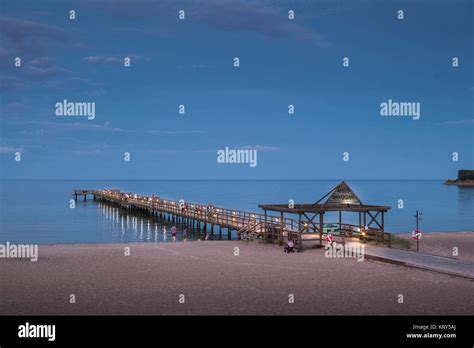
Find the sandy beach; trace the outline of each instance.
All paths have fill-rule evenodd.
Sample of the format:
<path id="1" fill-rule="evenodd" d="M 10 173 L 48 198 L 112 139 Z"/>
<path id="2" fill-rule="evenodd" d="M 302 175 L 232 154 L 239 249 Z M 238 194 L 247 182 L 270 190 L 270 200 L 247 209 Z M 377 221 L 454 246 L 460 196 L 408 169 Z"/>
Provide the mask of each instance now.
<path id="1" fill-rule="evenodd" d="M 433 232 L 424 234 L 419 244 L 419 251 L 423 253 L 449 257 L 467 261 L 474 261 L 474 233 L 472 232 L 457 232 L 453 233 Z M 415 247 L 417 243 L 412 240 L 411 234 L 402 234 L 397 236 L 410 241 L 413 247 Z M 457 248 L 457 257 L 453 253 L 453 248 Z"/>
<path id="2" fill-rule="evenodd" d="M 351 258 L 326 258 L 322 249 L 316 249 L 294 254 L 284 254 L 282 247 L 254 242 L 230 241 L 197 241 L 191 242 L 144 244 L 70 245 L 40 246 L 38 262 L 21 259 L 1 259 L 0 276 L 1 292 L 0 315 L 133 315 L 291 315 L 295 314 L 312 315 L 428 315 L 474 314 L 473 282 L 467 279 L 376 261 L 367 260 L 359 262 Z M 453 235 L 436 234 L 433 250 L 444 250 L 442 246 L 450 247 Z M 472 235 L 458 235 L 464 247 L 468 238 L 472 244 Z M 75 295 L 76 303 L 69 303 L 70 293 Z M 124 247 L 130 247 L 130 256 L 125 256 Z M 234 255 L 235 247 L 239 247 L 239 256 Z M 403 295 L 403 303 L 398 303 L 399 295 Z M 289 303 L 290 293 L 294 298 L 294 303 Z M 180 295 L 184 295 L 184 303 L 180 303 Z"/>

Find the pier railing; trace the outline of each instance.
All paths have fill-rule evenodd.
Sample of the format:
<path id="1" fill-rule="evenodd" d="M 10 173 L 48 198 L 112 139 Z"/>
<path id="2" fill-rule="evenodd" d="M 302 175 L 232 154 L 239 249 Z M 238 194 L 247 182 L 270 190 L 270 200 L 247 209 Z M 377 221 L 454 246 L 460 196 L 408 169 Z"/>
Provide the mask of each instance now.
<path id="1" fill-rule="evenodd" d="M 123 206 L 131 205 L 145 209 L 170 214 L 200 221 L 207 223 L 237 230 L 238 234 L 245 232 L 250 233 L 255 237 L 260 236 L 266 239 L 277 240 L 283 243 L 283 236 L 290 234 L 295 238 L 300 239 L 301 231 L 298 230 L 298 223 L 295 219 L 283 218 L 251 212 L 231 209 L 196 203 L 164 199 L 154 196 L 145 196 L 130 194 L 109 190 L 100 190 L 90 192 L 93 195 L 115 202 Z"/>

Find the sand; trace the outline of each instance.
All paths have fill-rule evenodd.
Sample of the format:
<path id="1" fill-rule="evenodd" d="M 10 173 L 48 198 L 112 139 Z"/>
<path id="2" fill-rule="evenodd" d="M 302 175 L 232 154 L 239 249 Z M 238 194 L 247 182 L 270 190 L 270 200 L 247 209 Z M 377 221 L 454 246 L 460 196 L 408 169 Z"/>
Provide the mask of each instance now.
<path id="1" fill-rule="evenodd" d="M 196 241 L 191 242 L 144 244 L 72 245 L 40 246 L 38 262 L 21 259 L 0 259 L 0 314 L 5 315 L 206 315 L 367 315 L 427 315 L 474 314 L 473 282 L 462 278 L 375 261 L 366 260 L 362 262 L 346 258 L 325 258 L 323 250 L 317 249 L 295 254 L 284 254 L 282 247 L 255 242 L 231 241 Z M 71 293 L 75 295 L 76 303 L 69 303 Z M 130 256 L 125 256 L 124 247 L 130 247 Z M 239 247 L 239 256 L 234 255 L 234 247 Z M 399 295 L 403 295 L 403 303 L 398 303 Z M 180 295 L 184 295 L 184 303 L 180 303 Z M 292 295 L 295 303 L 289 303 Z"/>
<path id="2" fill-rule="evenodd" d="M 420 242 L 419 243 L 419 252 L 436 255 L 454 258 L 456 259 L 468 261 L 474 261 L 474 232 L 458 232 L 454 233 L 432 232 L 423 234 Z M 415 247 L 416 243 L 412 239 L 411 234 L 404 234 L 400 235 L 396 235 L 412 241 L 413 246 Z M 457 248 L 457 255 L 453 254 L 454 248 Z"/>

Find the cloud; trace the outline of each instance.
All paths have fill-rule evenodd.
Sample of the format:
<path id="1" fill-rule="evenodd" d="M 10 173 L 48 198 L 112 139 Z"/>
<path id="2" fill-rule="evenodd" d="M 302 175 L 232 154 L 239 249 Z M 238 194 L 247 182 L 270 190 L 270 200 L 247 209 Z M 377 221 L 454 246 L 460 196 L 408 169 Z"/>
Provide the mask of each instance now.
<path id="1" fill-rule="evenodd" d="M 5 59 L 6 61 L 8 54 L 8 52 L 5 48 L 1 47 L 0 48 L 0 58 Z"/>
<path id="2" fill-rule="evenodd" d="M 195 134 L 202 134 L 206 133 L 206 132 L 199 130 L 148 130 L 144 132 L 151 135 L 158 135 L 162 134 L 173 135 Z"/>
<path id="3" fill-rule="evenodd" d="M 10 76 L 4 76 L 0 77 L 0 91 L 5 92 L 14 92 L 25 88 L 29 86 L 29 83 L 23 79 L 20 79 L 16 77 Z"/>
<path id="4" fill-rule="evenodd" d="M 474 124 L 474 119 L 464 119 L 462 120 L 456 120 L 448 121 L 440 123 L 441 125 L 450 126 L 473 126 Z"/>
<path id="5" fill-rule="evenodd" d="M 193 71 L 207 69 L 210 67 L 209 65 L 201 63 L 192 63 L 190 64 L 182 64 L 178 65 L 178 69 L 183 70 L 188 70 Z"/>
<path id="6" fill-rule="evenodd" d="M 155 2 L 136 0 L 133 7 L 127 6 L 127 2 L 121 1 L 97 1 L 96 5 L 107 7 L 107 13 L 119 17 L 136 22 L 138 19 L 142 23 L 153 23 L 149 26 L 133 27 L 133 26 L 117 28 L 113 30 L 133 33 L 153 35 L 163 35 L 184 30 L 185 26 L 177 19 L 178 11 L 182 9 L 186 10 L 186 20 L 210 27 L 221 31 L 254 33 L 269 38 L 287 38 L 309 43 L 318 46 L 324 46 L 328 44 L 324 36 L 297 20 L 291 21 L 287 18 L 288 7 L 279 7 L 275 1 L 235 0 L 214 0 L 179 2 L 172 0 L 163 0 Z M 321 15 L 326 15 L 334 10 L 321 7 L 316 10 L 306 11 L 313 13 L 317 12 Z M 306 23 L 314 23 L 314 17 L 303 21 Z"/>
<path id="7" fill-rule="evenodd" d="M 30 54 L 34 55 L 38 52 L 42 52 L 48 50 L 50 44 L 62 44 L 70 42 L 71 38 L 70 33 L 61 27 L 53 25 L 43 24 L 37 22 L 4 16 L 0 16 L 0 26 L 2 33 L 3 41 L 8 51 L 15 55 L 26 55 Z"/>
<path id="8" fill-rule="evenodd" d="M 32 66 L 39 67 L 48 67 L 54 65 L 56 61 L 54 57 L 44 56 L 29 61 L 28 64 Z"/>
<path id="9" fill-rule="evenodd" d="M 162 148 L 158 149 L 148 149 L 148 152 L 153 154 L 170 155 L 175 155 L 183 152 L 182 150 L 172 149 L 165 149 Z"/>
<path id="10" fill-rule="evenodd" d="M 170 34 L 170 28 L 146 27 L 121 27 L 123 28 L 118 28 L 112 29 L 115 31 L 127 33 L 134 33 L 142 35 L 162 36 L 166 36 Z"/>
<path id="11" fill-rule="evenodd" d="M 46 128 L 54 129 L 75 130 L 99 131 L 105 132 L 109 132 L 124 133 L 129 131 L 116 127 L 111 127 L 109 122 L 102 124 L 95 124 L 88 121 L 87 122 L 43 122 L 40 124 Z"/>
<path id="12" fill-rule="evenodd" d="M 23 151 L 23 147 L 5 146 L 0 146 L 0 153 L 10 153 L 21 152 Z"/>
<path id="13" fill-rule="evenodd" d="M 125 57 L 129 57 L 132 65 L 135 62 L 147 62 L 151 61 L 151 59 L 147 57 L 132 54 L 130 55 L 123 55 L 122 57 L 110 56 L 87 56 L 83 58 L 83 61 L 89 64 L 95 65 L 100 64 L 122 64 L 124 63 L 124 59 Z"/>
<path id="14" fill-rule="evenodd" d="M 85 96 L 89 97 L 90 98 L 94 98 L 102 96 L 107 94 L 107 92 L 105 89 L 101 88 L 97 88 L 95 89 L 89 90 L 85 92 Z"/>
<path id="15" fill-rule="evenodd" d="M 0 106 L 0 115 L 2 119 L 5 118 L 15 118 L 23 115 L 27 112 L 31 111 L 31 107 L 30 106 L 23 103 L 17 102 L 14 102 L 6 104 Z"/>
<path id="16" fill-rule="evenodd" d="M 0 15 L 1 40 L 0 55 L 0 69 L 2 73 L 0 90 L 3 92 L 14 92 L 25 89 L 31 86 L 30 81 L 39 81 L 63 74 L 69 71 L 57 64 L 54 58 L 50 57 L 42 57 L 44 52 L 50 52 L 58 46 L 70 45 L 73 41 L 73 35 L 71 30 L 67 30 L 55 25 L 45 24 L 29 20 Z M 21 69 L 14 67 L 14 57 L 20 57 L 22 61 Z"/>
<path id="17" fill-rule="evenodd" d="M 252 150 L 256 150 L 259 152 L 278 152 L 282 151 L 282 149 L 278 147 L 273 146 L 255 145 L 245 145 L 247 146 L 235 147 L 234 146 L 233 149 Z M 199 153 L 216 153 L 216 149 L 211 150 L 207 149 L 203 149 L 199 150 L 195 150 L 192 152 Z M 229 148 L 232 148 L 232 147 L 229 146 Z"/>
<path id="18" fill-rule="evenodd" d="M 65 75 L 71 72 L 56 63 L 56 59 L 51 57 L 41 57 L 30 60 L 26 59 L 22 59 L 22 65 L 18 68 L 13 68 L 13 59 L 11 62 L 5 61 L 2 62 L 1 70 L 6 71 L 6 74 L 0 77 L 0 90 L 6 92 L 15 92 L 19 90 L 25 89 L 31 86 L 33 82 L 38 81 L 43 82 L 52 78 Z M 43 84 L 42 87 L 47 86 L 47 84 Z M 12 69 L 15 69 L 14 73 Z"/>
<path id="19" fill-rule="evenodd" d="M 74 151 L 75 154 L 83 156 L 100 155 L 106 154 L 109 149 L 110 151 L 113 147 L 109 145 L 105 144 L 91 144 L 93 145 L 87 144 L 80 144 L 79 149 Z"/>
<path id="20" fill-rule="evenodd" d="M 40 10 L 42 11 L 31 11 L 32 15 L 37 16 L 47 16 L 47 17 L 55 15 L 54 14 L 54 13 L 50 11 L 44 11 Z"/>
<path id="21" fill-rule="evenodd" d="M 20 131 L 20 135 L 25 136 L 36 136 L 41 137 L 47 134 L 47 132 L 43 129 L 35 129 L 31 130 L 24 130 Z"/>
<path id="22" fill-rule="evenodd" d="M 85 78 L 75 77 L 64 77 L 64 76 L 59 79 L 52 79 L 44 83 L 44 86 L 54 89 L 61 89 L 61 90 L 73 88 L 84 87 L 86 88 L 83 93 L 87 96 L 95 96 L 105 94 L 105 90 L 103 90 L 99 93 L 94 93 L 99 84 Z M 90 90 L 92 86 L 94 89 Z"/>
<path id="23" fill-rule="evenodd" d="M 256 150 L 259 152 L 280 152 L 281 150 L 281 148 L 273 146 L 255 145 L 256 146 L 250 145 L 245 146 L 241 147 L 241 149 L 245 149 Z"/>
<path id="24" fill-rule="evenodd" d="M 319 46 L 325 46 L 327 43 L 322 35 L 297 23 L 298 22 L 288 20 L 286 11 L 278 8 L 272 4 L 268 6 L 261 2 L 220 0 L 218 1 L 207 1 L 204 6 L 199 5 L 197 9 L 198 16 L 203 23 L 223 31 L 242 32 L 253 32 L 265 37 L 276 38 L 289 38 L 307 42 Z"/>
<path id="25" fill-rule="evenodd" d="M 29 79 L 47 79 L 47 78 L 68 73 L 69 71 L 56 63 L 56 59 L 52 57 L 46 57 L 41 57 L 28 61 L 24 62 L 21 72 Z"/>
<path id="26" fill-rule="evenodd" d="M 112 57 L 98 56 L 88 56 L 83 58 L 83 61 L 90 64 L 111 64 L 109 63 L 116 64 L 123 63 L 123 58 Z"/>
<path id="27" fill-rule="evenodd" d="M 126 129 L 118 127 L 112 127 L 110 122 L 106 122 L 103 124 L 96 124 L 85 119 L 84 122 L 30 122 L 27 124 L 33 125 L 36 130 L 40 130 L 42 134 L 56 130 L 83 131 L 91 131 L 126 134 L 149 135 L 167 135 L 200 134 L 206 133 L 204 131 L 198 130 L 142 130 Z"/>

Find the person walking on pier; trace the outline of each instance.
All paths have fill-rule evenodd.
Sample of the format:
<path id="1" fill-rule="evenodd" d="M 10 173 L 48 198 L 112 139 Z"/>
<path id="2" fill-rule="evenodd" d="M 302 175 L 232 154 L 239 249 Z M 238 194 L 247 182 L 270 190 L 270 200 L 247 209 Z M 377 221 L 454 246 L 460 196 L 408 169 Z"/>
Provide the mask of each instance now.
<path id="1" fill-rule="evenodd" d="M 214 208 L 212 204 L 210 202 L 207 207 L 207 212 L 210 217 L 212 213 Z"/>
<path id="2" fill-rule="evenodd" d="M 173 242 L 176 242 L 176 226 L 173 225 L 171 229 L 172 238 Z"/>

